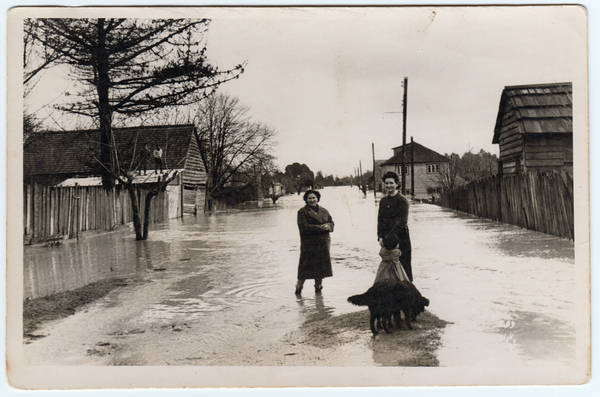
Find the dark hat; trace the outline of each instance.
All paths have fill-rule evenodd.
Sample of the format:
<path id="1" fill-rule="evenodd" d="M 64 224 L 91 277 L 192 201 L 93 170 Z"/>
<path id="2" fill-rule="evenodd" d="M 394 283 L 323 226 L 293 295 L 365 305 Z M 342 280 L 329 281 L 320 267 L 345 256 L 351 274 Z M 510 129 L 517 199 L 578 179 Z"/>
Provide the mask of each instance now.
<path id="1" fill-rule="evenodd" d="M 383 244 L 386 249 L 391 250 L 397 247 L 400 241 L 396 234 L 392 233 L 390 233 L 390 234 L 384 237 L 383 240 Z"/>

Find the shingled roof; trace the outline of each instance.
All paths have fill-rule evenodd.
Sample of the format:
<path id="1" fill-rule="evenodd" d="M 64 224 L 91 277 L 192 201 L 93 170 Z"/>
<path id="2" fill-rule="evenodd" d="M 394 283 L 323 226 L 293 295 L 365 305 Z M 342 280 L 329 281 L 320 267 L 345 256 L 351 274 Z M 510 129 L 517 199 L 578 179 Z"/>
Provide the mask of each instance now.
<path id="1" fill-rule="evenodd" d="M 39 133 L 24 144 L 24 176 L 47 175 L 98 175 L 100 168 L 97 160 L 100 155 L 100 134 L 98 130 L 81 130 L 75 131 Z M 114 129 L 115 143 L 122 162 L 138 161 L 147 143 L 152 150 L 159 145 L 163 150 L 163 164 L 166 169 L 179 169 L 184 167 L 184 163 L 194 136 L 195 126 L 189 125 L 150 126 L 121 128 Z"/>
<path id="2" fill-rule="evenodd" d="M 507 129 L 517 128 L 518 133 L 525 134 L 554 133 L 567 133 L 572 134 L 572 83 L 561 83 L 514 86 L 506 86 L 503 90 L 496 122 L 492 143 L 499 143 L 501 133 Z"/>
<path id="3" fill-rule="evenodd" d="M 432 163 L 447 162 L 450 160 L 442 155 L 414 141 L 411 143 L 407 143 L 405 147 L 405 162 L 409 163 L 411 160 L 411 148 L 414 144 L 414 163 Z M 401 146 L 399 146 L 394 148 L 395 155 L 381 164 L 382 165 L 402 164 Z"/>

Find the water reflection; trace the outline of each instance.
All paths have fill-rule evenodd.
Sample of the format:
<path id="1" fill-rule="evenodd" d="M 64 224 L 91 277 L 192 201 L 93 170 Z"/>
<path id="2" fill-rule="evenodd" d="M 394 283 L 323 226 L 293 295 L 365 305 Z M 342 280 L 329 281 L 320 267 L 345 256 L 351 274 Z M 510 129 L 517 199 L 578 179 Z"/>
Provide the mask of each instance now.
<path id="1" fill-rule="evenodd" d="M 134 250 L 131 240 L 123 233 L 119 233 L 122 242 L 116 243 L 116 234 L 96 237 L 92 245 L 90 239 L 79 242 L 70 242 L 59 246 L 47 247 L 26 247 L 24 253 L 24 298 L 30 298 L 41 297 L 82 287 L 86 285 L 112 276 L 128 274 L 135 271 L 136 261 L 131 261 L 128 252 Z"/>
<path id="2" fill-rule="evenodd" d="M 550 361 L 556 360 L 559 356 L 561 361 L 575 361 L 575 342 L 572 336 L 576 330 L 571 324 L 543 315 L 538 312 L 520 311 L 513 311 L 511 315 L 510 319 L 505 320 L 505 325 L 497 328 L 500 333 L 507 336 L 513 343 L 519 346 L 523 349 L 523 353 L 535 360 Z"/>
<path id="3" fill-rule="evenodd" d="M 297 301 L 300 311 L 300 312 L 304 319 L 304 325 L 315 321 L 322 320 L 329 318 L 334 314 L 333 308 L 326 305 L 325 306 L 322 294 L 315 294 L 314 299 L 298 298 Z"/>

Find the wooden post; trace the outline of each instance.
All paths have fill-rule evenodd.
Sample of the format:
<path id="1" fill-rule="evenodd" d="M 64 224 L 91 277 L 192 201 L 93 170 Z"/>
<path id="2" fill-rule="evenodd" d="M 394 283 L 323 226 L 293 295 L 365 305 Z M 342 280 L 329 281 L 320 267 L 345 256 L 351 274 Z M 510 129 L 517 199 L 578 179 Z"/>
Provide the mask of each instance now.
<path id="1" fill-rule="evenodd" d="M 373 163 L 373 176 L 374 186 L 373 184 L 374 199 L 376 199 L 377 182 L 378 180 L 376 176 L 376 164 L 374 148 L 374 143 L 372 143 L 372 147 Z"/>
<path id="2" fill-rule="evenodd" d="M 360 190 L 364 192 L 364 186 L 362 170 L 361 160 L 359 160 L 359 167 L 360 185 Z"/>
<path id="3" fill-rule="evenodd" d="M 402 194 L 405 195 L 406 193 L 406 184 L 405 165 L 406 167 L 405 160 L 406 131 L 407 109 L 407 76 L 404 79 L 403 110 L 402 112 L 403 116 L 403 122 L 402 145 L 401 154 L 402 158 L 401 181 Z"/>
<path id="4" fill-rule="evenodd" d="M 414 145 L 413 138 L 411 135 L 411 198 L 413 198 L 414 200 L 415 194 L 414 173 Z"/>

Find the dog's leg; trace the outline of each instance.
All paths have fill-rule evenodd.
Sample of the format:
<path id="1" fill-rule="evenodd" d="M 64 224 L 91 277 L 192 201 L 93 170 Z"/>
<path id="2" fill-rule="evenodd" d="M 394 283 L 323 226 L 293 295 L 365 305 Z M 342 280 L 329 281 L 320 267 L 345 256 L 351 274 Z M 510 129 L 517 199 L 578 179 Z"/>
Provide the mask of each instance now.
<path id="1" fill-rule="evenodd" d="M 389 326 L 391 321 L 390 315 L 388 314 L 386 314 L 382 316 L 383 318 L 382 320 L 384 331 L 388 334 L 392 332 L 389 330 Z"/>
<path id="2" fill-rule="evenodd" d="M 375 336 L 379 333 L 378 332 L 375 327 L 375 322 L 376 316 L 378 321 L 379 319 L 379 317 L 372 314 L 371 313 L 370 320 L 370 327 L 374 337 Z"/>
<path id="3" fill-rule="evenodd" d="M 413 322 L 416 321 L 417 315 L 419 314 L 419 310 L 414 308 L 411 311 L 411 319 Z"/>
<path id="4" fill-rule="evenodd" d="M 400 310 L 399 310 L 395 312 L 394 311 L 393 318 L 394 316 L 394 321 L 397 328 L 401 328 L 401 317 Z"/>
<path id="5" fill-rule="evenodd" d="M 381 316 L 376 316 L 377 324 L 377 329 L 379 329 L 379 330 L 384 328 L 382 324 L 382 320 Z"/>
<path id="6" fill-rule="evenodd" d="M 405 310 L 403 310 L 405 318 L 405 321 L 408 329 L 411 330 L 413 329 L 411 323 L 411 309 L 409 308 Z"/>

